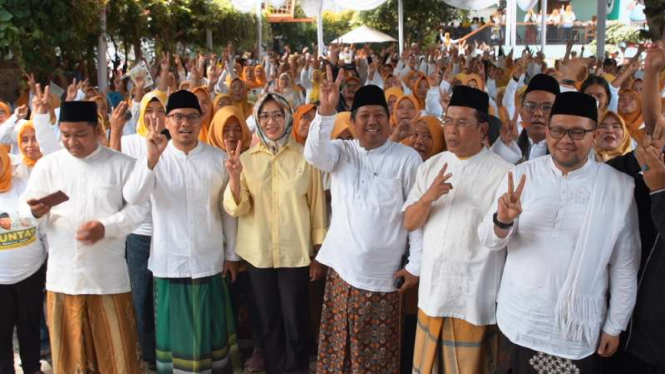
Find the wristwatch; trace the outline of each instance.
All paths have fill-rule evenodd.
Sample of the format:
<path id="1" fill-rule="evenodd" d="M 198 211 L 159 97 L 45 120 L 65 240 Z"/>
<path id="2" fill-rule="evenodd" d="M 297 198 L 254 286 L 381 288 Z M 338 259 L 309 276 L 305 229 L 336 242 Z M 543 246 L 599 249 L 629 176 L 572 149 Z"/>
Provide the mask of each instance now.
<path id="1" fill-rule="evenodd" d="M 502 230 L 508 230 L 513 226 L 513 222 L 507 224 L 502 222 L 498 221 L 497 216 L 498 216 L 498 212 L 495 212 L 493 215 L 493 222 L 495 226 Z"/>

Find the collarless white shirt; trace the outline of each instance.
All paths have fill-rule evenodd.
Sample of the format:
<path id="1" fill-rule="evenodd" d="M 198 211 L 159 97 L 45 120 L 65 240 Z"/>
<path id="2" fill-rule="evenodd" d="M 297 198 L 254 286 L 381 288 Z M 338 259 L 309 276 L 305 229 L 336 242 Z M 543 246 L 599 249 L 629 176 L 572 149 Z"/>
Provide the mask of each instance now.
<path id="1" fill-rule="evenodd" d="M 333 268 L 344 280 L 355 288 L 376 292 L 394 292 L 394 273 L 399 269 L 401 258 L 407 250 L 407 238 L 410 251 L 409 262 L 405 268 L 413 275 L 420 276 L 420 260 L 422 249 L 422 231 L 407 232 L 403 225 L 402 207 L 414 182 L 417 168 L 422 162 L 420 156 L 411 148 L 389 141 L 377 148 L 367 151 L 356 141 L 329 140 L 335 116 L 320 116 L 318 112 L 311 126 L 305 148 L 305 159 L 314 166 L 331 174 L 332 217 L 329 230 L 316 259 L 323 264 Z"/>
<path id="2" fill-rule="evenodd" d="M 567 340 L 557 322 L 555 314 L 559 293 L 568 272 L 580 231 L 583 226 L 587 206 L 592 198 L 596 169 L 609 166 L 590 160 L 581 168 L 564 175 L 556 166 L 550 155 L 520 164 L 513 171 L 516 187 L 522 175 L 526 175 L 526 183 L 521 199 L 523 211 L 506 238 L 500 239 L 495 235 L 492 217 L 497 208 L 497 200 L 507 189 L 507 177 L 502 181 L 493 203 L 478 230 L 481 241 L 491 249 L 500 250 L 507 246 L 507 256 L 498 298 L 497 321 L 500 329 L 511 342 L 538 351 L 569 359 L 576 360 L 587 357 L 595 352 L 597 344 Z M 602 283 L 602 288 L 612 294 L 603 331 L 611 335 L 619 335 L 627 326 L 634 304 L 618 296 L 619 291 L 624 294 L 636 291 L 637 269 L 639 265 L 640 248 L 636 210 L 625 217 L 625 226 L 619 236 L 609 263 L 597 265 L 607 267 L 606 277 L 597 281 Z M 618 172 L 612 173 L 616 180 L 597 180 L 596 183 L 625 184 L 625 176 Z M 603 230 L 603 222 L 597 222 L 597 230 Z M 632 194 L 632 189 L 626 187 L 626 193 Z"/>
<path id="3" fill-rule="evenodd" d="M 225 166 L 226 153 L 214 147 L 199 142 L 195 149 L 186 154 L 169 142 L 154 169 L 149 170 L 146 156 L 138 161 L 131 177 L 124 189 L 124 196 L 128 201 L 140 203 L 150 201 L 153 226 L 151 249 L 148 267 L 157 278 L 200 278 L 214 275 L 222 272 L 224 260 L 238 261 L 235 251 L 237 221 L 226 213 L 222 207 L 223 193 L 229 179 Z"/>
<path id="4" fill-rule="evenodd" d="M 122 195 L 122 189 L 134 168 L 134 160 L 127 156 L 100 145 L 91 155 L 81 159 L 75 157 L 64 149 L 45 156 L 35 165 L 22 198 L 21 217 L 34 218 L 26 201 L 33 198 L 40 198 L 60 190 L 68 196 L 70 200 L 52 208 L 50 212 L 42 218 L 49 244 L 46 288 L 50 291 L 73 295 L 92 294 L 117 294 L 131 291 L 127 266 L 125 259 L 125 237 L 142 222 L 147 213 L 147 206 L 127 204 Z M 83 223 L 99 220 L 105 227 L 105 237 L 91 246 L 76 240 L 77 231 Z"/>
<path id="5" fill-rule="evenodd" d="M 474 325 L 496 324 L 495 307 L 505 256 L 505 251 L 491 251 L 480 243 L 477 230 L 492 202 L 501 181 L 512 165 L 484 148 L 470 159 L 460 160 L 452 152 L 444 152 L 432 157 L 419 167 L 415 183 L 404 206 L 404 210 L 419 201 L 443 168 L 444 164 L 448 165 L 446 172 L 453 174 L 448 181 L 454 188 L 432 204 L 429 216 L 423 230 L 423 252 L 418 307 L 430 317 L 452 317 L 464 320 Z"/>

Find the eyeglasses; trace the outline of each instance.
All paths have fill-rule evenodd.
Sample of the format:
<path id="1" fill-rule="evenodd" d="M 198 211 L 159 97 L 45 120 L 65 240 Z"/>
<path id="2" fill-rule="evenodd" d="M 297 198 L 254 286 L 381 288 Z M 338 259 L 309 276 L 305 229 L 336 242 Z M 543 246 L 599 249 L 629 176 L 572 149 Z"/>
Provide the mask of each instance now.
<path id="1" fill-rule="evenodd" d="M 260 113 L 259 116 L 259 121 L 263 123 L 267 123 L 271 119 L 276 122 L 280 122 L 284 120 L 286 118 L 285 117 L 284 113 L 280 112 L 275 112 L 271 113 Z"/>
<path id="2" fill-rule="evenodd" d="M 469 128 L 474 125 L 480 124 L 477 122 L 469 122 L 469 121 L 465 119 L 461 119 L 455 120 L 451 118 L 444 118 L 443 121 L 443 126 L 449 128 L 453 127 L 464 128 L 464 129 Z"/>
<path id="3" fill-rule="evenodd" d="M 567 134 L 573 140 L 581 140 L 585 137 L 587 133 L 596 131 L 595 130 L 579 129 L 581 128 L 566 129 L 559 127 L 549 127 L 549 131 L 552 138 L 557 139 L 561 139 Z"/>
<path id="4" fill-rule="evenodd" d="M 187 115 L 180 114 L 178 113 L 179 114 L 174 114 L 167 116 L 171 118 L 176 122 L 179 123 L 186 119 L 188 123 L 194 123 L 198 122 L 201 118 L 201 115 L 195 113 Z"/>
<path id="5" fill-rule="evenodd" d="M 551 112 L 553 105 L 552 103 L 544 103 L 538 104 L 534 102 L 527 102 L 524 104 L 524 108 L 527 112 L 532 113 L 536 111 L 537 109 L 541 109 L 543 113 L 547 113 Z"/>

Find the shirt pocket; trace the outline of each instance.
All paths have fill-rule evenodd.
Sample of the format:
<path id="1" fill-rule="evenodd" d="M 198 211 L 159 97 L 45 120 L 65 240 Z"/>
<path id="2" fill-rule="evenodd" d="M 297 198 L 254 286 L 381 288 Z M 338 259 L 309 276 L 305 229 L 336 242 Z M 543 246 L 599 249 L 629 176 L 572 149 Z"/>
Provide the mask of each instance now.
<path id="1" fill-rule="evenodd" d="M 401 204 L 403 200 L 402 184 L 402 180 L 398 178 L 383 177 L 377 175 L 373 175 L 369 178 L 371 182 L 368 196 L 370 201 L 380 207 L 393 207 L 397 204 Z"/>

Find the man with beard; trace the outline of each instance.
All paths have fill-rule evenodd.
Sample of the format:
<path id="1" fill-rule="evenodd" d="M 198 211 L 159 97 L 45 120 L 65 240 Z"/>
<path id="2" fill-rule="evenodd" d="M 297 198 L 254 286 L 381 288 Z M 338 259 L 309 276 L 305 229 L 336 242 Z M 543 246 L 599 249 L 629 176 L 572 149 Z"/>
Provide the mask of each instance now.
<path id="1" fill-rule="evenodd" d="M 597 124 L 597 106 L 593 97 L 577 92 L 566 92 L 557 96 L 552 108 L 546 138 L 550 154 L 518 165 L 506 177 L 499 188 L 494 203 L 479 228 L 480 241 L 491 250 L 508 249 L 497 302 L 497 322 L 501 331 L 515 346 L 513 374 L 558 373 L 598 373 L 600 357 L 613 356 L 619 344 L 619 334 L 626 329 L 635 303 L 637 291 L 637 275 L 640 259 L 640 245 L 636 204 L 633 198 L 634 182 L 632 178 L 588 157 Z"/>
<path id="2" fill-rule="evenodd" d="M 549 123 L 550 114 L 555 98 L 560 92 L 559 83 L 552 77 L 545 74 L 537 74 L 531 79 L 522 99 L 520 113 L 523 128 L 518 138 L 516 124 L 511 121 L 505 122 L 501 132 L 501 141 L 497 141 L 492 145 L 491 150 L 510 163 L 515 164 L 536 158 L 547 154 L 546 129 Z"/>
<path id="3" fill-rule="evenodd" d="M 341 96 L 338 103 L 337 108 L 337 112 L 350 111 L 352 106 L 355 95 L 361 85 L 360 80 L 355 77 L 347 77 L 344 81 L 341 87 Z M 337 74 L 344 74 L 344 70 L 340 69 Z"/>

